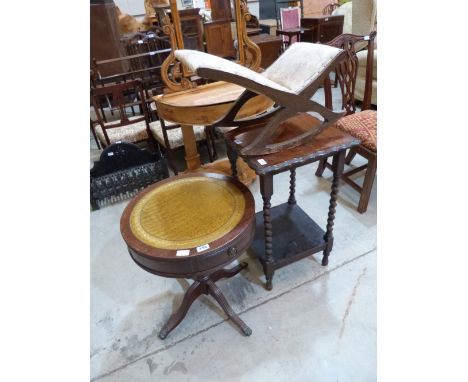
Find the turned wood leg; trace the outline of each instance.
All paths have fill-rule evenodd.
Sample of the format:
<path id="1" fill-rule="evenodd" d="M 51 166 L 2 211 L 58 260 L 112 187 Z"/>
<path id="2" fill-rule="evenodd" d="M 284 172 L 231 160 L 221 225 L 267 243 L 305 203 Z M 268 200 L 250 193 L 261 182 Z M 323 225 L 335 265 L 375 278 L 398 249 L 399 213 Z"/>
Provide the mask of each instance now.
<path id="1" fill-rule="evenodd" d="M 326 241 L 327 245 L 323 252 L 322 265 L 324 266 L 328 265 L 328 258 L 333 246 L 333 229 L 336 209 L 337 201 L 336 203 L 339 187 L 339 181 L 344 167 L 345 153 L 345 149 L 336 154 L 333 158 L 332 168 L 333 170 L 333 178 L 330 197 L 328 217 L 327 221 L 326 232 L 324 236 L 324 240 Z"/>
<path id="2" fill-rule="evenodd" d="M 252 334 L 252 330 L 244 323 L 234 311 L 229 304 L 219 288 L 212 280 L 207 280 L 206 283 L 208 291 L 215 299 L 220 305 L 229 318 L 241 329 L 245 336 L 249 336 Z"/>
<path id="3" fill-rule="evenodd" d="M 205 285 L 198 281 L 195 281 L 189 288 L 185 294 L 182 302 L 180 306 L 176 312 L 171 315 L 171 316 L 159 333 L 159 337 L 164 340 L 170 332 L 183 320 L 192 304 L 201 294 L 205 292 Z"/>
<path id="4" fill-rule="evenodd" d="M 296 204 L 295 193 L 295 187 L 296 173 L 296 169 L 294 168 L 290 170 L 290 190 L 288 202 L 289 205 L 294 205 Z"/>
<path id="5" fill-rule="evenodd" d="M 226 141 L 226 143 L 227 155 L 230 163 L 231 169 L 231 175 L 234 179 L 238 180 L 237 163 L 238 154 L 236 149 L 234 148 Z"/>
<path id="6" fill-rule="evenodd" d="M 354 158 L 356 154 L 356 151 L 352 149 L 350 149 L 350 150 L 347 156 L 346 155 L 345 163 L 349 165 L 350 163 L 351 165 L 351 163 Z"/>
<path id="7" fill-rule="evenodd" d="M 321 177 L 325 169 L 327 161 L 327 158 L 326 158 L 319 160 L 319 164 L 315 174 L 316 176 Z"/>
<path id="8" fill-rule="evenodd" d="M 185 158 L 188 171 L 192 171 L 197 169 L 201 167 L 200 157 L 197 148 L 195 136 L 194 131 L 192 126 L 188 125 L 181 125 L 182 132 L 185 151 Z"/>
<path id="9" fill-rule="evenodd" d="M 212 127 L 210 126 L 205 126 L 204 130 L 205 132 L 205 142 L 207 149 L 208 154 L 210 163 L 211 163 L 215 160 L 214 159 L 212 148 L 212 137 L 211 139 L 212 130 L 211 132 Z"/>
<path id="10" fill-rule="evenodd" d="M 265 255 L 266 261 L 264 265 L 264 270 L 266 278 L 266 290 L 272 290 L 272 281 L 274 273 L 273 262 L 272 228 L 271 215 L 270 208 L 271 210 L 271 205 L 270 201 L 273 193 L 273 175 L 260 175 L 260 190 L 262 195 L 263 201 L 264 234 L 265 246 Z"/>
<path id="11" fill-rule="evenodd" d="M 370 197 L 374 181 L 377 168 L 377 157 L 369 158 L 364 180 L 362 188 L 359 202 L 357 212 L 362 213 L 366 212 Z"/>
<path id="12" fill-rule="evenodd" d="M 223 278 L 229 278 L 234 276 L 237 274 L 242 270 L 248 267 L 248 264 L 245 262 L 243 262 L 238 265 L 230 269 L 222 269 L 217 271 L 210 275 L 210 279 L 214 282 L 215 282 Z"/>

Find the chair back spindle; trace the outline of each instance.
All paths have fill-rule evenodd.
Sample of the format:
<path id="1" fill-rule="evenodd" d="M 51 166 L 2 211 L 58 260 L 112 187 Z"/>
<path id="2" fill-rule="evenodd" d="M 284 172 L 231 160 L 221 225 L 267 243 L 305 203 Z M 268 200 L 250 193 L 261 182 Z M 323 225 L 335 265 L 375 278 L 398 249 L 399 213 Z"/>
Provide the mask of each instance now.
<path id="1" fill-rule="evenodd" d="M 370 109 L 372 90 L 373 64 L 374 50 L 374 40 L 377 32 L 373 31 L 368 36 L 360 36 L 349 34 L 342 34 L 326 44 L 334 47 L 342 49 L 346 52 L 346 59 L 339 64 L 336 68 L 337 79 L 339 83 L 342 95 L 342 108 L 348 116 L 356 112 L 356 103 L 354 95 L 358 70 L 358 59 L 356 46 L 362 46 L 362 42 L 367 43 L 366 82 L 365 80 L 364 101 L 363 99 L 361 110 L 366 110 Z M 331 102 L 331 86 L 329 78 L 324 81 L 325 98 L 327 107 L 333 109 Z"/>

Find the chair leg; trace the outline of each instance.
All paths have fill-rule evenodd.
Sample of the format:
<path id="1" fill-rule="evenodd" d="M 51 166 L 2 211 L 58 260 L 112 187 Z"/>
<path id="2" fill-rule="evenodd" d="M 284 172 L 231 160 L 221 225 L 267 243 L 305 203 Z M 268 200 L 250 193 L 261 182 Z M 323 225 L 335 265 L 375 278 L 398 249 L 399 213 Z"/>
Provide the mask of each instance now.
<path id="1" fill-rule="evenodd" d="M 212 126 L 210 131 L 211 137 L 211 145 L 213 153 L 213 157 L 215 161 L 218 157 L 217 155 L 216 144 L 216 134 L 213 127 Z"/>
<path id="2" fill-rule="evenodd" d="M 356 155 L 356 151 L 352 149 L 350 149 L 350 150 L 347 156 L 346 155 L 345 164 L 350 165 L 352 161 Z"/>
<path id="3" fill-rule="evenodd" d="M 319 160 L 319 164 L 315 174 L 316 176 L 320 177 L 322 176 L 326 166 L 327 160 L 326 158 Z"/>
<path id="4" fill-rule="evenodd" d="M 230 146 L 230 145 L 226 140 L 226 145 L 227 155 L 230 163 L 231 169 L 231 175 L 234 179 L 238 180 L 237 163 L 238 154 L 236 150 Z"/>
<path id="5" fill-rule="evenodd" d="M 171 149 L 165 147 L 164 150 L 166 152 L 166 156 L 168 160 L 169 164 L 169 165 L 173 171 L 175 175 L 178 175 L 178 172 L 174 162 L 173 154 Z"/>
<path id="6" fill-rule="evenodd" d="M 368 165 L 365 176 L 359 201 L 358 207 L 357 209 L 360 214 L 366 212 L 368 205 L 373 185 L 377 168 L 377 158 L 375 157 L 373 158 L 369 158 Z"/>
<path id="7" fill-rule="evenodd" d="M 94 127 L 94 125 L 92 121 L 90 121 L 90 128 L 94 139 L 96 143 L 98 149 L 100 150 L 101 148 L 101 146 L 98 138 L 97 137 Z"/>
<path id="8" fill-rule="evenodd" d="M 212 133 L 210 126 L 205 126 L 205 142 L 207 149 L 210 163 L 214 161 L 214 158 L 212 148 L 212 141 L 211 137 Z"/>

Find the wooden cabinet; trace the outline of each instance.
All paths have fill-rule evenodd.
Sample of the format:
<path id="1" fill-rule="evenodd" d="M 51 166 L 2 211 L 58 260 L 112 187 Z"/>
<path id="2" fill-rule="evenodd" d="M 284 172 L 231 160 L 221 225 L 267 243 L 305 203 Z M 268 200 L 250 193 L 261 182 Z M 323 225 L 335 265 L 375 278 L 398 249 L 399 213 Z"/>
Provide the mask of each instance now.
<path id="1" fill-rule="evenodd" d="M 211 2 L 211 15 L 212 21 L 225 20 L 231 20 L 232 17 L 231 12 L 230 0 L 215 0 Z"/>
<path id="2" fill-rule="evenodd" d="M 312 33 L 308 34 L 308 36 L 303 36 L 305 37 L 300 40 L 304 41 L 316 43 L 317 42 L 325 43 L 330 41 L 337 36 L 341 34 L 343 30 L 344 16 L 342 15 L 337 15 L 333 16 L 304 17 L 301 20 L 301 26 L 304 28 L 308 28 L 313 29 Z"/>
<path id="3" fill-rule="evenodd" d="M 232 58 L 236 58 L 236 52 L 234 45 L 231 28 L 231 22 L 228 20 L 218 20 L 220 21 L 215 21 L 204 23 L 204 27 L 206 46 L 206 51 L 211 54 L 226 58 L 228 57 Z"/>
<path id="4" fill-rule="evenodd" d="M 101 60 L 117 58 L 125 54 L 120 45 L 120 30 L 117 17 L 115 3 L 111 0 L 93 0 L 90 5 L 90 48 L 91 68 L 93 59 Z M 108 65 L 102 69 L 101 75 L 105 76 L 117 72 L 122 72 L 125 68 L 121 62 L 116 62 Z"/>
<path id="5" fill-rule="evenodd" d="M 199 14 L 200 8 L 193 8 L 187 9 L 179 10 L 179 15 L 184 44 L 184 49 L 190 49 L 204 51 L 203 40 L 203 34 L 201 17 Z"/>
<path id="6" fill-rule="evenodd" d="M 251 40 L 258 45 L 261 51 L 261 62 L 260 66 L 265 69 L 273 63 L 279 56 L 281 52 L 282 40 L 281 36 L 272 36 L 268 34 L 261 34 L 259 35 L 251 36 Z"/>

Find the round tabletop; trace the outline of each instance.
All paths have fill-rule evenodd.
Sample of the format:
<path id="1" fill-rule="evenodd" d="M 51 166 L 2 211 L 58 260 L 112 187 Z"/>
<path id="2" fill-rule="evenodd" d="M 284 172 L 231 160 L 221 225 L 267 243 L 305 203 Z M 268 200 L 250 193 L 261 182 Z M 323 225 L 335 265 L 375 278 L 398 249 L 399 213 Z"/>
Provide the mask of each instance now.
<path id="1" fill-rule="evenodd" d="M 121 220 L 121 233 L 134 260 L 145 269 L 154 273 L 171 277 L 177 277 L 206 272 L 210 269 L 217 269 L 232 261 L 249 246 L 254 234 L 255 208 L 252 194 L 242 183 L 224 175 L 209 173 L 192 173 L 177 176 L 161 181 L 139 193 L 128 205 L 124 211 Z"/>
<path id="2" fill-rule="evenodd" d="M 222 81 L 218 81 L 196 87 L 196 88 L 174 93 L 170 93 L 153 97 L 157 106 L 158 114 L 162 119 L 184 125 L 210 125 L 220 119 L 229 111 L 233 104 L 246 89 L 238 85 Z M 237 119 L 249 117 L 262 113 L 275 103 L 266 96 L 258 95 L 246 102 L 237 115 Z"/>

